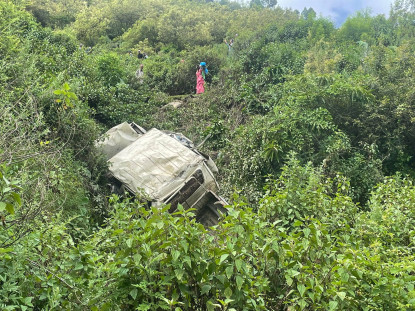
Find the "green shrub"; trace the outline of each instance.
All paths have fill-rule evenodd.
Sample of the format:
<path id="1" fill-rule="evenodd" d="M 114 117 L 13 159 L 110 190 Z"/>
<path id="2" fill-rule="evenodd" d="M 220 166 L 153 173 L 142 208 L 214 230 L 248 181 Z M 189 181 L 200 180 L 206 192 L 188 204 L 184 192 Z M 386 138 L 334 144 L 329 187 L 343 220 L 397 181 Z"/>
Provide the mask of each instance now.
<path id="1" fill-rule="evenodd" d="M 108 86 L 113 86 L 120 82 L 125 76 L 125 73 L 119 57 L 116 53 L 109 53 L 107 54 L 101 55 L 97 58 L 96 62 L 97 64 L 98 76 L 103 83 Z"/>

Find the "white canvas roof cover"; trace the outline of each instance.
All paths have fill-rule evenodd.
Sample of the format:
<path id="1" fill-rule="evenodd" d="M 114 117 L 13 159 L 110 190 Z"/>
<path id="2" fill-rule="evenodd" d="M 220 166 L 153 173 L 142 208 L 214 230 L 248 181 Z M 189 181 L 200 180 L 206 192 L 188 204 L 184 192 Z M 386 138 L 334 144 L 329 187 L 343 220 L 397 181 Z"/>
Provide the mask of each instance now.
<path id="1" fill-rule="evenodd" d="M 97 147 L 99 147 L 107 157 L 109 159 L 129 145 L 140 137 L 141 135 L 136 132 L 127 122 L 118 125 L 112 128 L 105 133 L 103 141 L 97 141 Z"/>
<path id="2" fill-rule="evenodd" d="M 197 169 L 204 165 L 204 158 L 181 144 L 179 141 L 156 129 L 152 129 L 132 143 L 110 159 L 110 170 L 114 177 L 119 180 L 133 192 L 136 193 L 141 189 L 154 200 L 161 201 L 174 191 L 178 189 Z"/>

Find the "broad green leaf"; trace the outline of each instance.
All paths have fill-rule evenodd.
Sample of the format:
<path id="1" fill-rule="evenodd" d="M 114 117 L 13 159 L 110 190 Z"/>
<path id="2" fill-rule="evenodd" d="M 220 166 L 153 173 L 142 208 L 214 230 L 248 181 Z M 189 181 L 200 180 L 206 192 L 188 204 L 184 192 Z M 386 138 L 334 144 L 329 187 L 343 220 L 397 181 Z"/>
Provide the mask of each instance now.
<path id="1" fill-rule="evenodd" d="M 81 263 L 77 263 L 75 266 L 74 270 L 79 270 L 83 269 L 83 264 Z"/>
<path id="2" fill-rule="evenodd" d="M 130 238 L 126 240 L 126 245 L 127 243 L 128 248 L 131 248 L 133 240 L 131 239 L 133 238 Z"/>
<path id="3" fill-rule="evenodd" d="M 224 283 L 226 279 L 227 278 L 223 275 L 217 275 L 216 277 L 223 285 Z"/>
<path id="4" fill-rule="evenodd" d="M 223 254 L 220 258 L 219 264 L 222 264 L 223 261 L 227 259 L 226 258 L 230 255 L 228 254 Z"/>
<path id="5" fill-rule="evenodd" d="M 238 290 L 241 290 L 242 286 L 244 281 L 242 277 L 238 275 L 236 278 L 236 281 Z"/>
<path id="6" fill-rule="evenodd" d="M 137 288 L 135 288 L 131 290 L 129 294 L 130 294 L 131 297 L 135 300 L 137 296 L 138 291 Z"/>
<path id="7" fill-rule="evenodd" d="M 296 220 L 293 224 L 294 227 L 298 227 L 304 224 L 299 220 Z"/>
<path id="8" fill-rule="evenodd" d="M 349 279 L 349 274 L 345 272 L 346 273 L 342 273 L 341 276 L 341 278 L 342 282 L 347 283 Z"/>
<path id="9" fill-rule="evenodd" d="M 8 203 L 6 205 L 6 209 L 10 214 L 14 215 L 15 211 L 14 210 L 14 206 L 12 204 Z"/>
<path id="10" fill-rule="evenodd" d="M 0 212 L 4 211 L 6 207 L 6 203 L 4 202 L 0 202 Z"/>
<path id="11" fill-rule="evenodd" d="M 230 279 L 233 273 L 233 266 L 230 266 L 226 268 L 225 272 L 227 276 L 228 279 Z"/>
<path id="12" fill-rule="evenodd" d="M 232 290 L 228 287 L 227 287 L 224 292 L 225 297 L 229 299 L 232 295 Z"/>
<path id="13" fill-rule="evenodd" d="M 188 266 L 190 268 L 192 267 L 191 258 L 189 256 L 185 256 L 183 259 L 183 263 L 184 261 Z"/>
<path id="14" fill-rule="evenodd" d="M 21 205 L 21 198 L 17 193 L 13 192 L 12 195 L 16 203 L 17 202 L 19 205 L 20 207 Z"/>
<path id="15" fill-rule="evenodd" d="M 175 274 L 178 280 L 182 280 L 184 273 L 185 272 L 181 269 L 176 269 L 175 272 Z"/>
<path id="16" fill-rule="evenodd" d="M 344 298 L 345 300 L 346 294 L 345 292 L 337 292 L 337 294 L 343 302 Z"/>
<path id="17" fill-rule="evenodd" d="M 134 258 L 134 262 L 137 266 L 138 265 L 141 263 L 141 258 L 143 257 L 139 254 L 135 254 L 133 258 Z"/>
<path id="18" fill-rule="evenodd" d="M 208 292 L 209 292 L 209 291 L 211 288 L 211 286 L 206 284 L 207 285 L 203 285 L 201 291 L 201 295 L 203 295 Z"/>
<path id="19" fill-rule="evenodd" d="M 181 241 L 180 244 L 181 244 L 183 248 L 185 253 L 189 252 L 188 251 L 189 245 L 186 241 Z"/>
<path id="20" fill-rule="evenodd" d="M 238 272 L 242 271 L 241 270 L 242 264 L 243 263 L 242 260 L 238 259 L 235 261 L 235 265 L 236 267 Z"/>
<path id="21" fill-rule="evenodd" d="M 329 310 L 336 310 L 338 303 L 339 302 L 332 300 L 334 301 L 330 301 L 329 304 Z"/>
<path id="22" fill-rule="evenodd" d="M 299 284 L 298 283 L 297 288 L 299 292 L 301 297 L 303 297 L 304 294 L 306 290 L 306 288 L 303 284 Z"/>
<path id="23" fill-rule="evenodd" d="M 33 297 L 25 297 L 23 300 L 24 304 L 28 306 L 32 306 L 33 308 L 32 300 L 35 298 Z"/>
<path id="24" fill-rule="evenodd" d="M 307 294 L 312 300 L 314 303 L 315 296 L 314 292 L 308 291 Z"/>
<path id="25" fill-rule="evenodd" d="M 180 252 L 176 250 L 173 250 L 172 253 L 172 257 L 175 262 L 179 257 L 180 255 Z"/>
<path id="26" fill-rule="evenodd" d="M 306 306 L 307 304 L 305 300 L 303 299 L 301 299 L 298 303 L 302 311 Z"/>
<path id="27" fill-rule="evenodd" d="M 39 301 L 40 299 L 41 301 L 46 299 L 48 297 L 46 293 L 42 293 L 39 297 Z"/>

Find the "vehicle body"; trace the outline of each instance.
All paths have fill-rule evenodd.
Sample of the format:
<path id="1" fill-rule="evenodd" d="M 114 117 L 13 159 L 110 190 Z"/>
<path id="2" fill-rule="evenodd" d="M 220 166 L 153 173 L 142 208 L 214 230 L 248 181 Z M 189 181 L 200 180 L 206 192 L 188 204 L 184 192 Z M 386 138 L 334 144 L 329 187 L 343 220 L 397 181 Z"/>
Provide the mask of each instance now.
<path id="1" fill-rule="evenodd" d="M 107 157 L 110 175 L 120 182 L 122 188 L 146 198 L 151 205 L 156 206 L 163 204 L 171 204 L 169 212 L 174 212 L 180 203 L 185 209 L 195 208 L 196 220 L 205 225 L 209 226 L 217 224 L 221 214 L 225 212 L 225 201 L 216 194 L 219 188 L 214 176 L 218 169 L 211 158 L 203 154 L 195 149 L 192 142 L 182 134 L 159 130 L 154 128 L 148 131 L 133 123 L 125 122 L 110 129 L 104 136 L 103 140 L 97 144 Z"/>

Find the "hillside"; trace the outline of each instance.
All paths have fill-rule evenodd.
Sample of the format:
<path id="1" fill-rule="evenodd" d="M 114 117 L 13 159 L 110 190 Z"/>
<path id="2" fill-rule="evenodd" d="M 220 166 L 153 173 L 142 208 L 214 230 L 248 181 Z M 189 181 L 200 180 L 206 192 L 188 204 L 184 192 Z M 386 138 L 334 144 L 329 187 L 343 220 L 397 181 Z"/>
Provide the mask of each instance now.
<path id="1" fill-rule="evenodd" d="M 0 310 L 387 310 L 411 310 L 415 308 L 414 244 L 415 204 L 414 169 L 415 143 L 415 23 L 415 6 L 411 0 L 395 1 L 388 18 L 359 11 L 337 29 L 330 20 L 317 17 L 312 7 L 299 12 L 280 8 L 275 1 L 252 1 L 244 6 L 234 1 L 183 0 L 5 0 L 0 3 Z M 217 227 L 205 228 L 195 221 L 193 212 L 181 209 L 171 216 L 168 207 L 147 209 L 138 198 L 111 194 L 108 187 L 107 163 L 93 144 L 108 128 L 125 121 L 132 121 L 147 129 L 154 128 L 184 133 L 216 161 L 221 193 L 229 202 L 228 212 Z M 196 66 L 201 62 L 207 62 L 205 93 L 196 94 Z M 182 101 L 179 108 L 165 106 L 171 101 Z M 139 49 L 149 57 L 137 58 Z M 141 64 L 144 75 L 136 77 Z"/>

